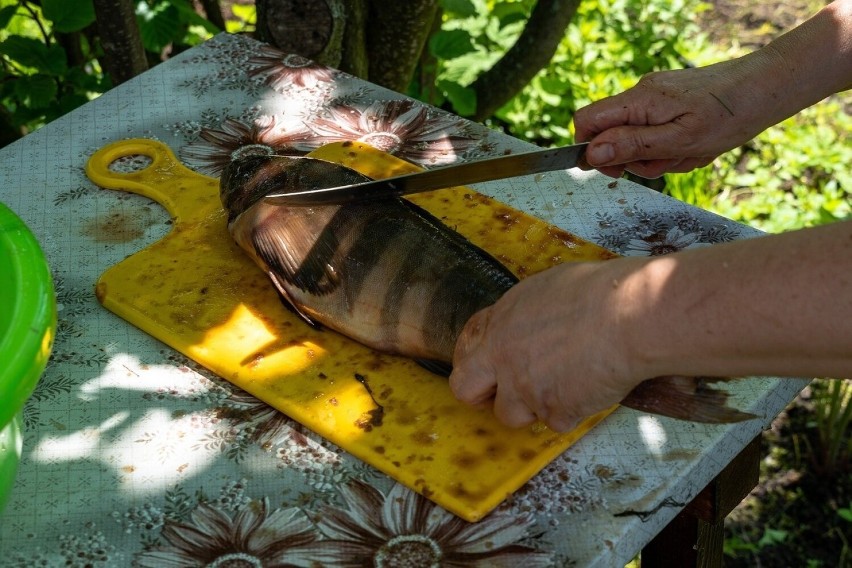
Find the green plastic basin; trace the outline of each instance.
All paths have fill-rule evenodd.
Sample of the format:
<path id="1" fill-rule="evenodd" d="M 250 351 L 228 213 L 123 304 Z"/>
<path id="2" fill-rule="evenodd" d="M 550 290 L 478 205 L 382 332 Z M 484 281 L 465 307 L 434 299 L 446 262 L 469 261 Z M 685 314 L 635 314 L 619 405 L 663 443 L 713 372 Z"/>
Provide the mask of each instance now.
<path id="1" fill-rule="evenodd" d="M 14 479 L 22 448 L 21 418 L 24 405 L 32 393 L 48 361 L 56 326 L 56 305 L 51 275 L 43 253 L 32 233 L 18 216 L 0 202 L 0 511 L 5 504 Z"/>

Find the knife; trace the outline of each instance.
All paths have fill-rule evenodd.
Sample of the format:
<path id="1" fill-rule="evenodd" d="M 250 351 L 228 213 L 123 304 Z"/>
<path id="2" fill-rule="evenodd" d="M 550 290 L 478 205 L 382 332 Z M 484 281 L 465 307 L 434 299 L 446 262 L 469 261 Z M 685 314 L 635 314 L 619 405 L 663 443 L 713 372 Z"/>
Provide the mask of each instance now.
<path id="1" fill-rule="evenodd" d="M 583 158 L 588 143 L 582 143 L 563 147 L 539 150 L 473 161 L 400 176 L 329 188 L 315 188 L 292 192 L 267 194 L 264 198 L 276 204 L 313 206 L 348 203 L 400 196 L 467 184 L 577 167 Z"/>

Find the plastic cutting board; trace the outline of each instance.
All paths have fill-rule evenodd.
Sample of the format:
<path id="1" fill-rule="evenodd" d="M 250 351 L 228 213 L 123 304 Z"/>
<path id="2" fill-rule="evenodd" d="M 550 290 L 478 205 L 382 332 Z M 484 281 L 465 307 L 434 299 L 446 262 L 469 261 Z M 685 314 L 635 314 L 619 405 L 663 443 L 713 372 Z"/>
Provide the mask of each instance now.
<path id="1" fill-rule="evenodd" d="M 601 420 L 607 412 L 586 420 L 573 432 L 558 435 L 540 424 L 517 430 L 500 425 L 488 409 L 472 408 L 455 400 L 446 380 L 403 358 L 378 353 L 331 331 L 315 331 L 283 307 L 269 279 L 235 244 L 226 229 L 226 217 L 218 197 L 218 180 L 200 175 L 181 165 L 167 146 L 155 141 L 138 139 L 116 142 L 94 153 L 85 169 L 91 180 L 102 187 L 139 193 L 163 204 L 174 219 L 169 235 L 107 270 L 97 282 L 97 297 L 106 308 L 414 490 L 467 521 L 478 521 Z M 414 196 L 412 200 L 497 257 L 521 278 L 559 262 L 612 258 L 612 253 L 462 186 Z M 375 179 L 418 170 L 416 166 L 357 143 L 338 143 L 321 148 L 311 155 L 343 164 Z M 141 171 L 120 174 L 109 167 L 116 159 L 136 155 L 148 156 L 153 162 Z"/>

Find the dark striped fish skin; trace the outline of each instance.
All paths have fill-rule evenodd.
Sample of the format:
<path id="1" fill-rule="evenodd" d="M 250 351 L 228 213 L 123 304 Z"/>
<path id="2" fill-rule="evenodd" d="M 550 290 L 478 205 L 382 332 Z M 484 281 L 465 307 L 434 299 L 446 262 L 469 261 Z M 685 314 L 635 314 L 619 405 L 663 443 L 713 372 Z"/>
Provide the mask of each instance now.
<path id="1" fill-rule="evenodd" d="M 262 199 L 267 193 L 344 185 L 368 180 L 365 176 L 339 165 L 311 158 L 259 155 L 246 152 L 225 168 L 220 183 L 220 196 L 228 215 L 228 229 L 237 243 L 266 271 L 285 303 L 309 323 L 325 326 L 379 351 L 402 355 L 419 361 L 435 372 L 449 374 L 456 341 L 467 320 L 476 312 L 496 302 L 518 279 L 502 264 L 428 213 L 405 199 L 396 198 L 364 203 L 315 207 L 297 207 L 274 204 Z M 755 417 L 726 406 L 727 394 L 708 385 L 721 379 L 701 377 L 658 377 L 643 382 L 622 401 L 623 406 L 685 420 L 712 423 L 737 422 Z"/>
<path id="2" fill-rule="evenodd" d="M 399 198 L 379 200 L 370 203 L 311 207 L 275 205 L 261 198 L 272 191 L 350 184 L 369 179 L 340 165 L 309 158 L 247 155 L 230 163 L 221 178 L 221 198 L 228 213 L 229 230 L 236 241 L 269 275 L 284 300 L 307 321 L 328 327 L 375 349 L 425 361 L 451 362 L 456 340 L 467 320 L 477 311 L 492 304 L 518 280 L 505 266 L 413 203 Z"/>

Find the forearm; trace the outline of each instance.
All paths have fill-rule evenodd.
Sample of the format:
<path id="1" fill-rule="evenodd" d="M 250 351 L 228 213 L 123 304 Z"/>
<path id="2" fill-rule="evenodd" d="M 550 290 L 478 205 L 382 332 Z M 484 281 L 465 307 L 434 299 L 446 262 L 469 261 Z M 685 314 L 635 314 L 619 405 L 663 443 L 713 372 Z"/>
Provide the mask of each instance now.
<path id="1" fill-rule="evenodd" d="M 803 24 L 777 38 L 765 47 L 742 58 L 740 62 L 743 67 L 742 81 L 737 88 L 739 95 L 732 93 L 733 105 L 742 104 L 744 112 L 762 117 L 761 129 L 783 120 L 830 95 L 852 87 L 852 0 L 835 0 Z"/>
<path id="2" fill-rule="evenodd" d="M 655 376 L 672 374 L 726 376 L 759 375 L 852 377 L 852 221 L 829 226 L 737 242 L 651 259 L 619 285 L 620 305 L 626 306 L 621 317 L 630 332 L 626 340 L 638 367 L 636 376 Z"/>

